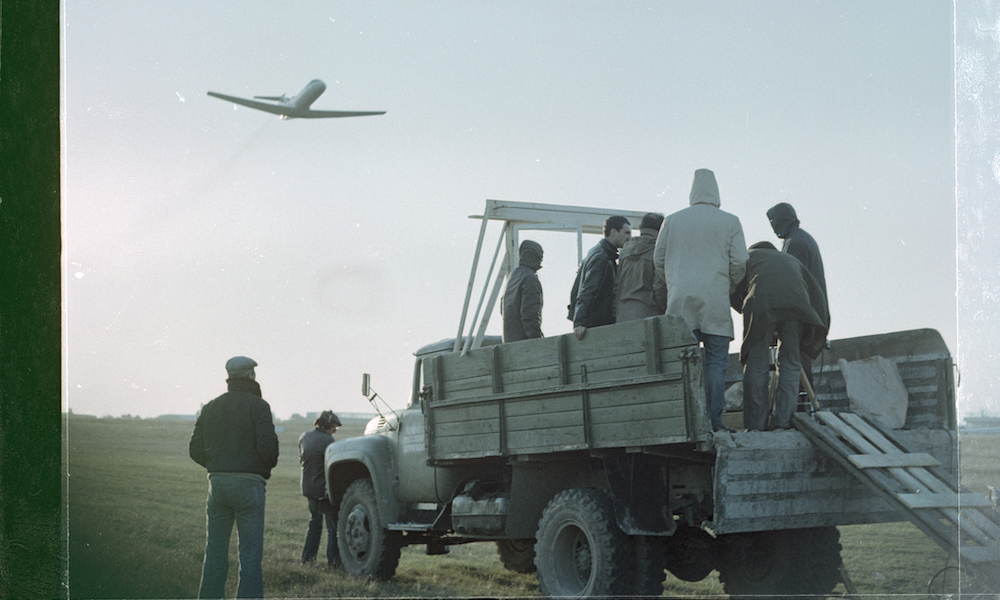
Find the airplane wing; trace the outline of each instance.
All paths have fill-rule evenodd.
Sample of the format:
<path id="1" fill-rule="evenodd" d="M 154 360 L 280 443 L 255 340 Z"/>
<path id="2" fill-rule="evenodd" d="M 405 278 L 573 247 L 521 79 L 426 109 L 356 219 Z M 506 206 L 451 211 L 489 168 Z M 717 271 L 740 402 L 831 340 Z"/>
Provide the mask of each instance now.
<path id="1" fill-rule="evenodd" d="M 303 110 L 284 105 L 278 105 L 211 92 L 207 95 L 252 108 L 279 115 L 288 118 L 330 118 L 364 116 L 385 114 L 386 111 L 368 111 L 364 112 L 352 111 L 325 111 Z"/>
<path id="2" fill-rule="evenodd" d="M 289 115 L 288 107 L 236 97 L 230 96 L 209 91 L 208 95 L 252 108 L 279 115 Z"/>
<path id="3" fill-rule="evenodd" d="M 347 117 L 364 116 L 385 114 L 386 111 L 365 112 L 343 111 L 320 111 L 308 110 L 303 113 L 295 113 L 294 116 L 298 118 L 328 118 Z"/>

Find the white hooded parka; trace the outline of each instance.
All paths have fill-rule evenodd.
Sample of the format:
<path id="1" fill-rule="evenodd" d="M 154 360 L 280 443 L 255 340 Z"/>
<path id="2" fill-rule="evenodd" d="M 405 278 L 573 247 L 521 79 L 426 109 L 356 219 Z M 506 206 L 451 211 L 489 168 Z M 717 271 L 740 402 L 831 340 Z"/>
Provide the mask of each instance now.
<path id="1" fill-rule="evenodd" d="M 653 256 L 654 266 L 667 285 L 667 301 L 666 314 L 682 316 L 692 330 L 699 330 L 705 334 L 724 336 L 734 340 L 734 328 L 730 310 L 730 296 L 744 277 L 748 252 L 739 218 L 720 209 L 721 201 L 714 173 L 707 169 L 699 169 L 695 173 L 690 195 L 690 206 L 667 216 L 659 232 Z"/>

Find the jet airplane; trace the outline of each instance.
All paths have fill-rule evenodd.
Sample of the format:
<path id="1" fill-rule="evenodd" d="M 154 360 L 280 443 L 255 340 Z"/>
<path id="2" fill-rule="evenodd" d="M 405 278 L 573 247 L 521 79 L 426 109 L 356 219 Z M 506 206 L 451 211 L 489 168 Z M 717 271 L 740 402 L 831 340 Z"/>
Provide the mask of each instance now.
<path id="1" fill-rule="evenodd" d="M 209 91 L 208 95 L 252 108 L 276 114 L 282 119 L 303 118 L 329 118 L 363 116 L 385 114 L 386 111 L 365 112 L 349 111 L 319 111 L 309 109 L 312 104 L 326 89 L 326 84 L 317 78 L 310 82 L 297 94 L 290 99 L 285 96 L 253 96 L 257 99 L 278 102 L 274 104 L 231 96 Z"/>

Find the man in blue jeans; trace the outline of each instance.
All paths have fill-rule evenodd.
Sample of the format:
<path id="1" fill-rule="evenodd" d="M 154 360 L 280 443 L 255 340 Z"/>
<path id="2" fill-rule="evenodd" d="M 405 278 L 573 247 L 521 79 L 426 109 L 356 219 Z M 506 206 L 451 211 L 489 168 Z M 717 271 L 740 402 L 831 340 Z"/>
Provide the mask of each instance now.
<path id="1" fill-rule="evenodd" d="M 709 406 L 711 424 L 714 431 L 732 431 L 723 425 L 721 418 L 724 407 L 725 370 L 727 366 L 729 342 L 734 338 L 734 328 L 730 311 L 730 296 L 744 277 L 748 254 L 740 221 L 736 216 L 721 210 L 720 194 L 714 173 L 707 169 L 698 169 L 695 173 L 689 197 L 689 206 L 667 216 L 661 226 L 653 253 L 654 268 L 667 285 L 666 314 L 681 316 L 704 347 L 706 400 Z"/>
<path id="2" fill-rule="evenodd" d="M 233 524 L 237 527 L 239 542 L 239 579 L 237 598 L 263 598 L 262 556 L 265 509 L 265 485 L 278 458 L 278 442 L 269 405 L 262 397 L 260 387 L 255 380 L 255 361 L 238 355 L 226 363 L 228 391 L 204 406 L 196 422 L 189 446 L 189 454 L 193 460 L 208 469 L 209 489 L 206 508 L 207 520 L 207 538 L 199 598 L 223 598 L 228 569 L 228 550 Z"/>

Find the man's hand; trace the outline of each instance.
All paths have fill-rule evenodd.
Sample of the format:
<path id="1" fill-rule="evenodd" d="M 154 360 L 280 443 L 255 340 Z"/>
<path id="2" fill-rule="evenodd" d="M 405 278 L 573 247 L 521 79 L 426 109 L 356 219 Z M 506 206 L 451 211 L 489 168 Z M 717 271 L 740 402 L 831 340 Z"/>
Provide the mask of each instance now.
<path id="1" fill-rule="evenodd" d="M 587 329 L 587 328 L 583 326 L 579 326 L 574 329 L 575 336 L 576 335 L 577 340 L 582 340 L 584 336 Z"/>

